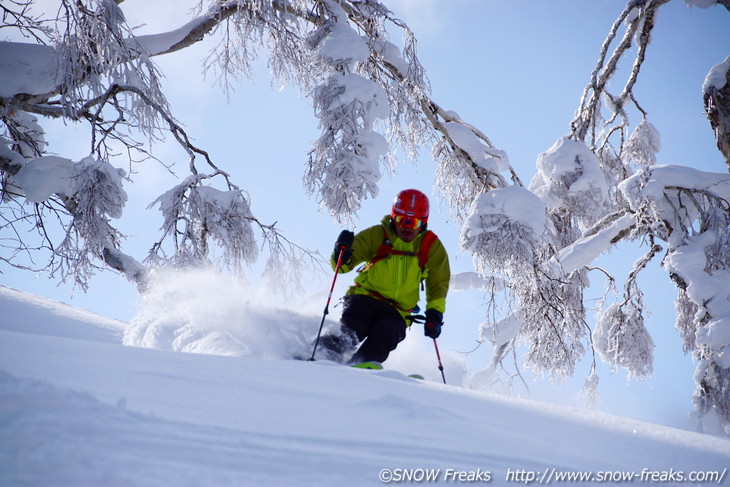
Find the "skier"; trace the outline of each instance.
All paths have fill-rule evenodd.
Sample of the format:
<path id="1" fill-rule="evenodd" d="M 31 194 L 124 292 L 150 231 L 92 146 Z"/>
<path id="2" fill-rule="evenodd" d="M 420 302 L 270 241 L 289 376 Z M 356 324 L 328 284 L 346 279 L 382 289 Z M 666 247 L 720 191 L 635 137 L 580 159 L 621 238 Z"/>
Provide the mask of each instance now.
<path id="1" fill-rule="evenodd" d="M 340 272 L 345 273 L 364 263 L 345 296 L 340 331 L 322 336 L 321 343 L 328 359 L 353 365 L 371 362 L 383 362 L 405 337 L 406 329 L 410 324 L 405 318 L 418 311 L 419 289 L 425 279 L 426 305 L 424 331 L 426 336 L 434 339 L 440 336 L 450 276 L 450 267 L 446 250 L 436 235 L 427 229 L 429 202 L 426 195 L 416 189 L 407 189 L 400 192 L 394 200 L 391 213 L 383 218 L 381 224 L 366 229 L 356 234 L 344 229 L 337 240 L 331 262 L 334 270 L 342 252 Z M 346 361 L 348 355 L 354 351 L 353 355 Z"/>

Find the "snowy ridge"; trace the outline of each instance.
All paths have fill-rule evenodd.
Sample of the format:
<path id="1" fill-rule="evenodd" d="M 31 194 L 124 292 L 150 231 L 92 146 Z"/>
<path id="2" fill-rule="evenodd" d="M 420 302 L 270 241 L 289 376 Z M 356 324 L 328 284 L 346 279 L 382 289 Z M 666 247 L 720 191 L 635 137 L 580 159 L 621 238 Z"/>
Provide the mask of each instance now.
<path id="1" fill-rule="evenodd" d="M 121 321 L 105 317 L 86 310 L 81 310 L 60 302 L 23 292 L 0 285 L 0 328 L 4 331 L 15 331 L 43 335 L 115 343 L 120 342 L 127 324 Z"/>
<path id="2" fill-rule="evenodd" d="M 730 462 L 730 441 L 723 439 L 609 415 L 462 389 L 433 382 L 413 380 L 394 370 L 366 371 L 326 363 L 184 353 L 122 346 L 117 322 L 6 288 L 0 288 L 0 459 L 0 485 L 80 486 L 275 485 L 382 485 L 381 478 L 420 468 L 447 484 L 447 471 L 468 471 L 473 479 L 488 474 L 494 485 L 503 485 L 518 472 L 544 473 L 577 472 L 634 472 L 637 476 L 646 470 L 666 472 L 722 472 Z"/>

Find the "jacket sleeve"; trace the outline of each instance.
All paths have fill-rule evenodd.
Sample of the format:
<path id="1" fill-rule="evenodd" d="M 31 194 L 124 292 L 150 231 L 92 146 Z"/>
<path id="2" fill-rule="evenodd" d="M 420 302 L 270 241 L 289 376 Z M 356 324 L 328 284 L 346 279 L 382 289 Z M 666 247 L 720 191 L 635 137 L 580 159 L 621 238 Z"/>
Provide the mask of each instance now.
<path id="1" fill-rule="evenodd" d="M 451 274 L 449 261 L 447 253 L 441 241 L 437 240 L 432 247 L 426 265 L 428 273 L 426 279 L 426 309 L 434 309 L 442 313 L 445 313 L 446 300 Z"/>
<path id="2" fill-rule="evenodd" d="M 383 229 L 381 225 L 377 225 L 366 229 L 360 232 L 355 235 L 352 247 L 352 257 L 348 263 L 341 264 L 340 272 L 345 273 L 349 272 L 361 263 L 371 260 L 376 254 L 379 247 L 383 240 Z M 333 252 L 331 256 L 330 263 L 333 270 L 337 267 Z"/>

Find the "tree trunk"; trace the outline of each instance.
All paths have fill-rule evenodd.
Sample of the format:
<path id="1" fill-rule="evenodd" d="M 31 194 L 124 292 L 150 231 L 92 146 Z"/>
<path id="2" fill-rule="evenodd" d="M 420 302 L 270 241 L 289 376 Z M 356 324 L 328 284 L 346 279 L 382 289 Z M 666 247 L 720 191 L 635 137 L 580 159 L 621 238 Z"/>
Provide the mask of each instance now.
<path id="1" fill-rule="evenodd" d="M 718 148 L 723 155 L 725 159 L 728 170 L 730 173 L 730 68 L 726 73 L 726 84 L 720 89 L 711 88 L 704 96 L 705 109 L 712 128 L 715 133 Z"/>

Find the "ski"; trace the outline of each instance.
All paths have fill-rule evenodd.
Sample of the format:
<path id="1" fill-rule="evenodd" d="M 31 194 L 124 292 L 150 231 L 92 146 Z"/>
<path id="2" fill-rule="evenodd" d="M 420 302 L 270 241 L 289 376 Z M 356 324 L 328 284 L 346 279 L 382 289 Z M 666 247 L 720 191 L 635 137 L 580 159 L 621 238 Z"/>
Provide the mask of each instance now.
<path id="1" fill-rule="evenodd" d="M 370 361 L 372 362 L 366 362 L 358 364 L 351 365 L 351 367 L 364 369 L 375 370 L 383 370 L 382 363 Z M 419 374 L 409 374 L 408 377 L 419 380 L 424 380 L 423 376 Z"/>
<path id="2" fill-rule="evenodd" d="M 367 362 L 359 363 L 350 365 L 350 367 L 368 370 L 385 370 L 382 364 L 378 362 L 374 361 L 369 361 Z M 415 374 L 409 374 L 408 377 L 413 379 L 420 380 L 425 380 L 421 374 L 413 373 Z M 303 360 L 310 361 L 310 359 L 303 357 L 294 357 L 294 360 Z"/>
<path id="3" fill-rule="evenodd" d="M 351 367 L 356 368 L 375 370 L 382 370 L 383 368 L 382 364 L 378 362 L 372 361 L 368 361 L 370 362 L 365 362 L 351 365 Z"/>

